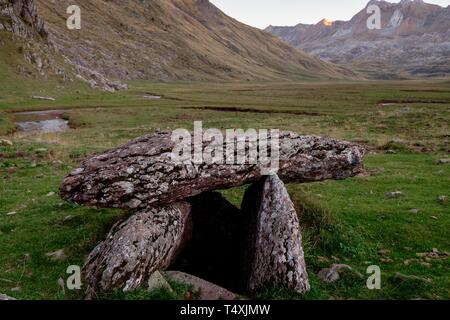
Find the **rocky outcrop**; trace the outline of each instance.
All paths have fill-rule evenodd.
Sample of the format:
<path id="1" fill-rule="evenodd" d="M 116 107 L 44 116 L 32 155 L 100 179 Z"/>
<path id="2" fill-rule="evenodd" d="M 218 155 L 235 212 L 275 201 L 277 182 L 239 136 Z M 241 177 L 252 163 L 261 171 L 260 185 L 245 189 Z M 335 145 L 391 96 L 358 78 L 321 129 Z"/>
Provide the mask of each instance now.
<path id="1" fill-rule="evenodd" d="M 130 291 L 139 287 L 156 270 L 166 268 L 172 264 L 191 235 L 190 204 L 181 202 L 163 208 L 150 210 L 136 213 L 128 219 L 117 223 L 111 230 L 106 239 L 95 248 L 89 256 L 84 268 L 85 280 L 87 284 L 87 297 L 92 298 L 96 292 L 104 292 L 119 287 L 126 291 Z"/>
<path id="2" fill-rule="evenodd" d="M 302 293 L 308 292 L 310 288 L 301 240 L 301 235 L 298 217 L 293 204 L 283 183 L 277 176 L 273 175 L 262 179 L 249 188 L 245 194 L 242 209 L 245 216 L 249 219 L 247 244 L 242 267 L 244 278 L 247 288 L 251 292 L 256 292 L 268 285 L 278 285 L 287 287 Z"/>
<path id="3" fill-rule="evenodd" d="M 56 65 L 54 55 L 48 36 L 48 32 L 45 24 L 38 14 L 37 8 L 33 0 L 0 0 L 0 31 L 6 31 L 8 35 L 4 38 L 10 38 L 16 47 L 17 52 L 12 52 L 12 54 L 20 53 L 23 57 L 22 62 L 12 66 L 18 70 L 16 71 L 26 77 L 45 78 L 50 74 L 60 75 L 65 81 L 66 77 L 64 71 Z M 0 49 L 4 50 L 1 45 L 0 41 Z"/>
<path id="4" fill-rule="evenodd" d="M 17 35 L 23 37 L 27 37 L 37 35 L 46 38 L 48 35 L 45 25 L 38 15 L 34 0 L 0 0 L 0 30 L 4 30 L 12 32 Z"/>
<path id="5" fill-rule="evenodd" d="M 69 61 L 74 67 L 76 71 L 77 75 L 76 76 L 78 79 L 88 83 L 91 88 L 100 88 L 105 91 L 112 92 L 128 89 L 128 85 L 124 83 L 118 81 L 114 81 L 107 78 L 102 74 L 96 71 L 83 66 L 78 64 L 74 61 Z"/>
<path id="6" fill-rule="evenodd" d="M 38 13 L 38 9 L 34 0 L 0 0 L 0 31 L 4 30 L 10 32 L 20 39 L 19 44 L 25 60 L 28 64 L 35 65 L 39 72 L 39 77 L 45 77 L 49 74 L 53 74 L 61 76 L 64 81 L 72 80 L 72 76 L 87 83 L 93 88 L 99 88 L 105 91 L 113 92 L 119 90 L 127 89 L 127 85 L 123 83 L 109 79 L 99 72 L 85 67 L 81 65 L 74 59 L 68 59 L 57 44 L 59 40 L 50 33 L 45 22 Z M 65 58 L 65 62 L 69 64 L 73 67 L 73 72 L 68 74 L 65 70 L 67 66 L 62 66 L 61 63 L 55 61 L 60 60 L 60 53 Z M 65 23 L 61 24 L 65 27 Z"/>
<path id="7" fill-rule="evenodd" d="M 351 143 L 316 137 L 303 137 L 287 132 L 280 135 L 280 169 L 277 175 L 265 176 L 258 165 L 195 164 L 188 161 L 180 163 L 174 162 L 171 153 L 174 146 L 169 133 L 160 133 L 138 139 L 123 146 L 87 160 L 64 179 L 61 186 L 61 196 L 67 200 L 91 205 L 129 209 L 131 217 L 118 223 L 113 227 L 105 241 L 96 247 L 90 255 L 84 268 L 85 279 L 88 285 L 87 297 L 92 298 L 97 293 L 119 288 L 127 291 L 136 289 L 158 269 L 164 270 L 171 267 L 217 283 L 235 292 L 255 293 L 269 285 L 283 286 L 304 293 L 309 290 L 308 276 L 304 259 L 299 222 L 292 202 L 282 180 L 289 182 L 308 182 L 329 179 L 341 179 L 355 175 L 361 171 L 364 149 Z M 253 182 L 247 191 L 240 210 L 213 190 L 239 186 Z"/>
<path id="8" fill-rule="evenodd" d="M 171 139 L 171 133 L 158 133 L 154 135 L 145 136 L 118 148 L 85 160 L 79 168 L 73 170 L 63 181 L 60 188 L 61 197 L 72 202 L 94 206 L 119 208 L 136 210 L 169 204 L 204 192 L 241 186 L 259 180 L 262 176 L 261 166 L 245 164 L 217 164 L 213 165 L 195 164 L 189 161 L 181 164 L 173 161 L 172 154 L 175 144 Z M 311 182 L 329 179 L 345 179 L 361 172 L 364 148 L 351 143 L 311 136 L 301 136 L 288 132 L 280 133 L 280 159 L 278 175 L 285 182 Z M 203 151 L 209 144 L 203 143 Z"/>
<path id="9" fill-rule="evenodd" d="M 266 30 L 300 49 L 318 57 L 324 60 L 345 65 L 361 71 L 372 78 L 382 79 L 397 78 L 432 77 L 448 77 L 450 73 L 450 57 L 448 53 L 450 44 L 450 6 L 445 8 L 418 0 L 404 0 L 398 3 L 391 3 L 384 1 L 371 0 L 366 7 L 358 13 L 349 21 L 338 21 L 330 22 L 323 20 L 316 24 L 300 24 L 290 27 L 282 27 L 270 26 Z M 373 12 L 367 13 L 368 5 L 375 5 L 380 8 L 381 18 L 381 29 L 370 30 L 367 26 L 368 19 L 372 16 Z"/>

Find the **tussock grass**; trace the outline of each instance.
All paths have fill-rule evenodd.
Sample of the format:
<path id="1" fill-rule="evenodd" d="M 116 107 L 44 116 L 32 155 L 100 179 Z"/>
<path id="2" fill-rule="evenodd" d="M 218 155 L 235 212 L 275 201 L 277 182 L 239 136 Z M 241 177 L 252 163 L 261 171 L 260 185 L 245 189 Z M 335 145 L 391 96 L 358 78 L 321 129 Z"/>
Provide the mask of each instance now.
<path id="1" fill-rule="evenodd" d="M 325 207 L 318 198 L 304 191 L 294 192 L 295 205 L 299 218 L 302 230 L 304 246 L 307 252 L 312 252 L 317 249 L 322 249 L 330 252 L 339 248 L 339 245 L 342 234 L 342 228 L 336 216 L 334 216 L 331 210 Z"/>

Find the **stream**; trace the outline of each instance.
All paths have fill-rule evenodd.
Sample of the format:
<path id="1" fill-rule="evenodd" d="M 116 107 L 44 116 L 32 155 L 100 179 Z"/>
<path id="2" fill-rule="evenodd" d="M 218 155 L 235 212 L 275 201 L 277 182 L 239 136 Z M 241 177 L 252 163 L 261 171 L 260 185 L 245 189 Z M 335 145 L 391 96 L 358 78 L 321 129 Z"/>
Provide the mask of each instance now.
<path id="1" fill-rule="evenodd" d="M 69 125 L 69 121 L 62 118 L 63 113 L 68 110 L 46 110 L 42 111 L 20 112 L 14 114 L 15 118 L 15 122 L 19 130 L 19 132 L 31 134 L 42 133 L 55 133 L 68 131 L 70 129 Z"/>

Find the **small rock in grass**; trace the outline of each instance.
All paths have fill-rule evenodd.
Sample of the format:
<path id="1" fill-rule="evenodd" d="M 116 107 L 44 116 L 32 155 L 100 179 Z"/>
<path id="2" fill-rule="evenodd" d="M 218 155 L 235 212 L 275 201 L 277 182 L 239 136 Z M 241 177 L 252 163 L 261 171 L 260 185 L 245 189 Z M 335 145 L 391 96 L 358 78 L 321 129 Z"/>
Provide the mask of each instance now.
<path id="1" fill-rule="evenodd" d="M 445 259 L 450 256 L 450 254 L 447 252 L 440 252 L 437 248 L 433 248 L 431 252 L 417 253 L 416 254 L 417 257 L 423 258 L 427 261 L 431 261 L 437 259 Z"/>
<path id="2" fill-rule="evenodd" d="M 0 301 L 6 301 L 11 300 L 9 301 L 15 300 L 16 300 L 16 299 L 0 293 Z"/>
<path id="3" fill-rule="evenodd" d="M 59 278 L 57 282 L 58 285 L 61 289 L 64 296 L 65 294 L 65 282 L 63 278 Z"/>
<path id="4" fill-rule="evenodd" d="M 21 287 L 19 286 L 13 288 L 12 287 L 11 292 L 16 292 L 21 291 Z"/>
<path id="5" fill-rule="evenodd" d="M 378 254 L 381 256 L 385 256 L 390 253 L 390 250 L 384 249 L 382 249 L 378 251 Z"/>
<path id="6" fill-rule="evenodd" d="M 380 259 L 380 262 L 385 264 L 389 264 L 394 262 L 392 259 L 388 258 L 384 258 Z"/>
<path id="7" fill-rule="evenodd" d="M 52 101 L 56 101 L 56 99 L 52 97 L 48 96 L 32 96 L 31 98 L 35 100 L 43 100 Z"/>
<path id="8" fill-rule="evenodd" d="M 436 216 L 430 216 L 430 218 L 434 220 L 438 220 L 438 217 Z"/>
<path id="9" fill-rule="evenodd" d="M 13 145 L 12 141 L 4 139 L 0 139 L 0 146 L 11 146 Z"/>
<path id="10" fill-rule="evenodd" d="M 411 209 L 409 212 L 413 214 L 417 214 L 420 213 L 420 209 L 418 209 L 414 208 L 416 209 Z"/>
<path id="11" fill-rule="evenodd" d="M 444 204 L 448 201 L 448 197 L 444 195 L 440 196 L 437 198 L 437 200 L 440 204 Z"/>
<path id="12" fill-rule="evenodd" d="M 442 159 L 438 160 L 438 164 L 450 164 L 450 158 L 445 158 L 447 159 Z"/>
<path id="13" fill-rule="evenodd" d="M 49 260 L 56 261 L 63 261 L 66 257 L 64 250 L 65 249 L 59 249 L 59 250 L 52 252 L 46 254 L 47 257 L 51 259 Z"/>
<path id="14" fill-rule="evenodd" d="M 424 278 L 413 275 L 406 275 L 398 272 L 398 273 L 394 274 L 396 275 L 390 278 L 391 282 L 398 284 L 400 283 L 409 282 L 414 282 L 426 284 L 431 284 L 432 282 L 432 280 L 427 278 Z"/>
<path id="15" fill-rule="evenodd" d="M 8 216 L 14 216 L 18 213 L 15 211 L 13 211 L 6 214 Z"/>
<path id="16" fill-rule="evenodd" d="M 45 196 L 50 197 L 51 197 L 55 195 L 55 192 L 50 192 Z"/>
<path id="17" fill-rule="evenodd" d="M 63 221 L 63 224 L 72 223 L 70 222 L 74 221 L 75 217 L 71 215 L 67 216 L 63 219 L 62 223 Z"/>
<path id="18" fill-rule="evenodd" d="M 164 277 L 159 271 L 155 271 L 150 277 L 148 281 L 148 291 L 153 291 L 159 289 L 164 289 L 170 292 L 173 292 L 173 289 Z"/>
<path id="19" fill-rule="evenodd" d="M 400 191 L 393 191 L 395 192 L 390 192 L 386 193 L 386 197 L 388 197 L 390 199 L 394 199 L 399 198 L 405 195 L 404 194 L 404 193 Z"/>
<path id="20" fill-rule="evenodd" d="M 329 259 L 325 257 L 321 256 L 317 256 L 317 260 L 321 263 L 325 263 L 329 262 Z"/>
<path id="21" fill-rule="evenodd" d="M 34 150 L 36 151 L 34 152 L 39 153 L 44 153 L 48 151 L 46 148 L 39 148 Z"/>
<path id="22" fill-rule="evenodd" d="M 409 265 L 414 262 L 416 262 L 414 261 L 418 259 L 406 259 L 408 260 L 404 260 L 403 263 L 403 264 L 408 266 Z"/>
<path id="23" fill-rule="evenodd" d="M 326 283 L 333 283 L 340 279 L 340 272 L 345 269 L 349 270 L 353 270 L 352 269 L 349 265 L 341 264 L 335 264 L 328 268 L 322 269 L 318 274 L 319 279 Z"/>

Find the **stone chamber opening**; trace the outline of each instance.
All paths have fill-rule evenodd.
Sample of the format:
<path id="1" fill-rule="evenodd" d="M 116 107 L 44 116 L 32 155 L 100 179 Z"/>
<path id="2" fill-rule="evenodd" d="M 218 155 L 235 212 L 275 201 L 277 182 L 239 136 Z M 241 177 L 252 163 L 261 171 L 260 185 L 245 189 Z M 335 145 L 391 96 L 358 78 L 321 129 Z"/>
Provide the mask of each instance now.
<path id="1" fill-rule="evenodd" d="M 248 216 L 217 192 L 207 192 L 189 200 L 192 206 L 191 216 L 192 222 L 190 227 L 191 238 L 180 253 L 176 261 L 169 269 L 188 273 L 215 284 L 233 292 L 241 294 L 246 293 L 246 266 L 248 253 L 246 249 L 246 245 L 250 230 Z"/>

